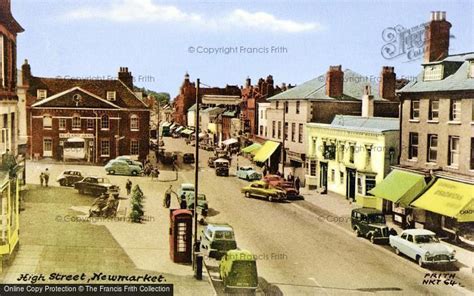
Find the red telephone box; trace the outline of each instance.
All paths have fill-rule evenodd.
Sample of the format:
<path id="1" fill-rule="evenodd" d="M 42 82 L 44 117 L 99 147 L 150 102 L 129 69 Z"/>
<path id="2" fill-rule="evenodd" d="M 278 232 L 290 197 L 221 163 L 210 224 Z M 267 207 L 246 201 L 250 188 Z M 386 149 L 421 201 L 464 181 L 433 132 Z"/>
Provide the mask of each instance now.
<path id="1" fill-rule="evenodd" d="M 184 209 L 171 209 L 170 212 L 170 228 L 169 232 L 170 246 L 170 256 L 174 263 L 192 263 L 192 230 L 193 216 L 191 211 Z"/>

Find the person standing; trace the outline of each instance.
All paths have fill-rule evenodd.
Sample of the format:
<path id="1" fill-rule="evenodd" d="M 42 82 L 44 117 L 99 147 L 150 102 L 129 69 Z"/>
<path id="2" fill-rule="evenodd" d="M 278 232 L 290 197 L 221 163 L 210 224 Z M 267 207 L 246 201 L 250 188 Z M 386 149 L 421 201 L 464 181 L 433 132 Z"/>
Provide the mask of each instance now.
<path id="1" fill-rule="evenodd" d="M 297 189 L 298 195 L 300 192 L 300 180 L 298 176 L 296 176 L 296 178 L 294 180 L 294 184 L 296 191 Z"/>
<path id="2" fill-rule="evenodd" d="M 48 168 L 46 168 L 44 174 L 44 178 L 45 186 L 48 187 L 49 178 L 50 174 Z"/>
<path id="3" fill-rule="evenodd" d="M 183 192 L 182 196 L 181 194 L 180 208 L 182 209 L 186 209 L 187 206 L 186 197 L 185 193 Z"/>
<path id="4" fill-rule="evenodd" d="M 127 195 L 130 195 L 131 193 L 132 185 L 132 181 L 131 183 L 130 179 L 127 179 L 126 186 Z"/>
<path id="5" fill-rule="evenodd" d="M 163 204 L 165 208 L 170 208 L 171 198 L 172 189 L 172 185 L 171 184 L 167 190 L 166 189 L 165 195 L 164 202 Z"/>
<path id="6" fill-rule="evenodd" d="M 44 174 L 42 171 L 40 174 L 40 183 L 41 187 L 43 187 L 44 179 Z"/>
<path id="7" fill-rule="evenodd" d="M 264 178 L 267 174 L 267 166 L 265 165 L 263 169 L 263 172 L 262 173 Z"/>

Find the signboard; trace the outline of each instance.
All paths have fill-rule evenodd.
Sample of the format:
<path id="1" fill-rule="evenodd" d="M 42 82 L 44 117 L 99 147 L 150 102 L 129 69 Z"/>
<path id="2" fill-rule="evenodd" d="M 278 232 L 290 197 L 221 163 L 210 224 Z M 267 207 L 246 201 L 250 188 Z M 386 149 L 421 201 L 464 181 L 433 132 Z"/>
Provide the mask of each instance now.
<path id="1" fill-rule="evenodd" d="M 59 136 L 59 138 L 66 138 L 77 137 L 87 139 L 93 139 L 94 137 L 94 135 L 93 134 L 77 133 L 60 133 Z"/>

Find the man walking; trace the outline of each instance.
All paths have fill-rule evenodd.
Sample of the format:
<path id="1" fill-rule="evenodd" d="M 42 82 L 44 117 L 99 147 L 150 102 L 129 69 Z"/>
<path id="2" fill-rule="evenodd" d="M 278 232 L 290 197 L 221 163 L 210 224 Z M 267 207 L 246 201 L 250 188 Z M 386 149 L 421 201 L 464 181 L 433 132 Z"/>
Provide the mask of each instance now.
<path id="1" fill-rule="evenodd" d="M 171 198 L 172 190 L 172 186 L 171 184 L 167 190 L 166 189 L 163 205 L 165 208 L 170 208 Z"/>
<path id="2" fill-rule="evenodd" d="M 132 186 L 132 182 L 128 179 L 127 178 L 126 187 L 127 195 L 130 195 L 131 193 Z"/>
<path id="3" fill-rule="evenodd" d="M 300 180 L 298 176 L 296 176 L 296 178 L 294 180 L 294 184 L 296 191 L 297 189 L 298 195 L 300 192 Z"/>
<path id="4" fill-rule="evenodd" d="M 44 174 L 42 171 L 40 174 L 40 183 L 41 187 L 43 187 L 44 179 Z"/>
<path id="5" fill-rule="evenodd" d="M 46 168 L 44 174 L 44 178 L 45 186 L 48 187 L 49 178 L 50 174 L 48 168 Z"/>

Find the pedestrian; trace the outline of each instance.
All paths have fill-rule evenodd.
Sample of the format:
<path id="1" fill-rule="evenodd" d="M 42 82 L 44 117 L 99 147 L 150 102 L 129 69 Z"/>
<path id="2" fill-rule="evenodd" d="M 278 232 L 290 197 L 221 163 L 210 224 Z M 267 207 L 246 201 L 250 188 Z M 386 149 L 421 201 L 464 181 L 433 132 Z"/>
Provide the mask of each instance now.
<path id="1" fill-rule="evenodd" d="M 126 187 L 127 195 L 130 195 L 131 193 L 132 186 L 132 182 L 128 179 L 127 178 Z"/>
<path id="2" fill-rule="evenodd" d="M 181 194 L 180 209 L 186 209 L 187 206 L 186 197 L 185 193 L 183 192 L 182 196 Z"/>
<path id="3" fill-rule="evenodd" d="M 288 178 L 288 181 L 293 183 L 295 179 L 294 178 L 294 177 L 291 172 L 290 172 L 287 178 Z"/>
<path id="4" fill-rule="evenodd" d="M 300 180 L 298 176 L 296 176 L 296 178 L 294 180 L 294 184 L 296 191 L 297 189 L 298 195 L 300 192 Z"/>
<path id="5" fill-rule="evenodd" d="M 167 190 L 166 189 L 163 205 L 166 208 L 170 208 L 171 198 L 172 189 L 172 185 L 171 184 Z"/>
<path id="6" fill-rule="evenodd" d="M 44 178 L 44 174 L 42 171 L 40 174 L 40 184 L 42 188 L 43 186 Z"/>
<path id="7" fill-rule="evenodd" d="M 44 178 L 45 186 L 48 187 L 49 177 L 50 176 L 48 168 L 46 168 L 44 174 Z"/>
<path id="8" fill-rule="evenodd" d="M 264 177 L 265 176 L 267 175 L 267 166 L 265 165 L 263 169 L 263 173 L 262 171 Z"/>

